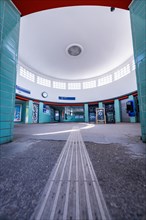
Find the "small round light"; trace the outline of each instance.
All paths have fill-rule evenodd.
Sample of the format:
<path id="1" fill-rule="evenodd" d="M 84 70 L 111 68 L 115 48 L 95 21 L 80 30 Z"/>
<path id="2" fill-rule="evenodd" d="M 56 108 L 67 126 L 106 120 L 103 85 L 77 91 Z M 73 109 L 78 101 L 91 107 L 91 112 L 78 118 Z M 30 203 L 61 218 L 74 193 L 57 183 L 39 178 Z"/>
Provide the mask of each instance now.
<path id="1" fill-rule="evenodd" d="M 81 45 L 77 44 L 72 44 L 70 45 L 66 48 L 66 50 L 67 54 L 71 56 L 78 56 L 82 53 L 83 49 L 83 47 Z"/>
<path id="2" fill-rule="evenodd" d="M 45 92 L 42 92 L 42 96 L 43 98 L 47 98 L 48 96 L 49 95 Z"/>

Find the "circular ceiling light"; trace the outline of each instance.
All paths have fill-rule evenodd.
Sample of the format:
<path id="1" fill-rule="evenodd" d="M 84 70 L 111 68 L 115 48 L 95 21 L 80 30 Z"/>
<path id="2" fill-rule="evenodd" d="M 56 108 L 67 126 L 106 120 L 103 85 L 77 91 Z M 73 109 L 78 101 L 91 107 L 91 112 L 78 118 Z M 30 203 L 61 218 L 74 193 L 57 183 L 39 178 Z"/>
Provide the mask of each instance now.
<path id="1" fill-rule="evenodd" d="M 71 56 L 76 56 L 80 55 L 83 49 L 81 45 L 77 44 L 71 44 L 73 45 L 69 45 L 67 48 L 67 53 Z"/>

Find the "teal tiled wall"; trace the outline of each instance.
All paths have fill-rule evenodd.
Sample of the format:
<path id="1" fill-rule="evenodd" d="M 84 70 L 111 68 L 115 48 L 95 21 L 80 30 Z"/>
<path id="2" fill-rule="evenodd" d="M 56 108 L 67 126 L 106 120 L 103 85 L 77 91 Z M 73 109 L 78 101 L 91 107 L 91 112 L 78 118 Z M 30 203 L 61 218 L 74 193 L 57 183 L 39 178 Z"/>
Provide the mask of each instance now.
<path id="1" fill-rule="evenodd" d="M 51 122 L 51 117 L 49 112 L 49 114 L 45 114 L 43 111 L 43 104 L 41 101 L 39 104 L 39 123 L 47 123 Z"/>
<path id="2" fill-rule="evenodd" d="M 31 123 L 29 124 L 33 123 L 32 117 L 33 105 L 33 101 L 31 100 L 29 100 L 26 105 L 26 107 L 28 110 L 27 114 L 28 120 L 27 124 L 28 123 Z"/>
<path id="3" fill-rule="evenodd" d="M 103 108 L 103 103 L 101 102 L 99 102 L 99 108 Z"/>
<path id="4" fill-rule="evenodd" d="M 88 107 L 89 109 L 88 104 L 84 104 L 84 110 L 85 118 L 85 122 L 87 122 L 88 124 L 89 120 L 89 112 Z"/>
<path id="5" fill-rule="evenodd" d="M 0 125 L 0 143 L 5 143 L 13 140 L 14 113 L 15 97 L 16 74 L 16 69 L 18 54 L 19 31 L 20 21 L 20 14 L 10 1 L 6 0 L 0 0 Z"/>
<path id="6" fill-rule="evenodd" d="M 115 122 L 117 123 L 121 122 L 121 118 L 120 107 L 120 101 L 117 99 L 114 100 L 115 116 Z"/>
<path id="7" fill-rule="evenodd" d="M 131 5 L 130 8 L 131 23 L 132 31 L 134 54 L 136 66 L 136 72 L 137 80 L 138 92 L 140 111 L 141 124 L 142 138 L 143 142 L 146 142 L 146 1 L 144 0 L 138 1 L 140 0 L 134 0 Z"/>
<path id="8" fill-rule="evenodd" d="M 67 119 L 63 119 L 62 122 L 85 122 L 85 119 L 84 118 L 80 119 L 77 119 L 76 120 L 75 115 L 71 116 L 68 116 Z M 87 122 L 88 122 L 88 121 L 87 120 Z"/>

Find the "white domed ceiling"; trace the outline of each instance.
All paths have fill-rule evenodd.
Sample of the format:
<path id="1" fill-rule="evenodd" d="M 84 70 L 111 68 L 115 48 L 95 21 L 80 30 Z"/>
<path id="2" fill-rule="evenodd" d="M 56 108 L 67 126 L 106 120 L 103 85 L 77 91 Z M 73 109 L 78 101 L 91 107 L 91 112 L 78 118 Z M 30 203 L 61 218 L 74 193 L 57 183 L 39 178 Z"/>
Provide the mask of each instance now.
<path id="1" fill-rule="evenodd" d="M 72 80 L 85 79 L 98 76 L 107 72 L 118 66 L 130 57 L 133 53 L 130 19 L 129 11 L 116 8 L 112 13 L 109 7 L 89 6 L 75 6 L 73 7 L 66 7 L 42 11 L 25 16 L 21 18 L 19 52 L 19 60 L 29 67 L 40 73 L 56 78 Z"/>

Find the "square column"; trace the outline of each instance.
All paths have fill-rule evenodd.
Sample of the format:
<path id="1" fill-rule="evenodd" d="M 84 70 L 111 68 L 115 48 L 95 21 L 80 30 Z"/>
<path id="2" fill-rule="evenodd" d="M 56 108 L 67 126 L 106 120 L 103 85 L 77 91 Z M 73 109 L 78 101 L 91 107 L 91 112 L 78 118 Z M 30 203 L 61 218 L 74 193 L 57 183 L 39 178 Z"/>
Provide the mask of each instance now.
<path id="1" fill-rule="evenodd" d="M 142 137 L 142 141 L 146 143 L 146 1 L 144 0 L 138 1 L 140 0 L 133 0 L 132 4 L 129 6 L 131 19 L 132 35 L 133 39 L 134 55 L 136 67 L 136 75 L 137 79 L 138 95 L 139 99 L 140 115 L 141 127 Z"/>
<path id="2" fill-rule="evenodd" d="M 32 112 L 33 106 L 33 102 L 34 101 L 30 100 L 26 103 L 26 114 L 25 123 L 30 123 L 31 125 L 32 121 Z"/>
<path id="3" fill-rule="evenodd" d="M 11 1 L 5 0 L 0 0 L 0 46 L 1 44 L 0 53 L 0 86 L 1 90 L 0 97 L 0 125 L 1 123 L 0 130 L 0 144 L 12 141 L 13 137 L 14 118 L 15 98 L 16 75 L 16 70 L 18 54 L 19 31 L 20 21 L 20 14 Z"/>
<path id="4" fill-rule="evenodd" d="M 89 120 L 89 109 L 88 104 L 84 104 L 84 110 L 85 118 L 85 122 L 87 122 L 88 124 Z"/>
<path id="5" fill-rule="evenodd" d="M 101 102 L 99 102 L 99 108 L 103 108 L 103 103 Z"/>
<path id="6" fill-rule="evenodd" d="M 117 99 L 114 100 L 115 116 L 115 122 L 117 123 L 121 122 L 121 118 L 120 107 L 120 101 Z"/>

